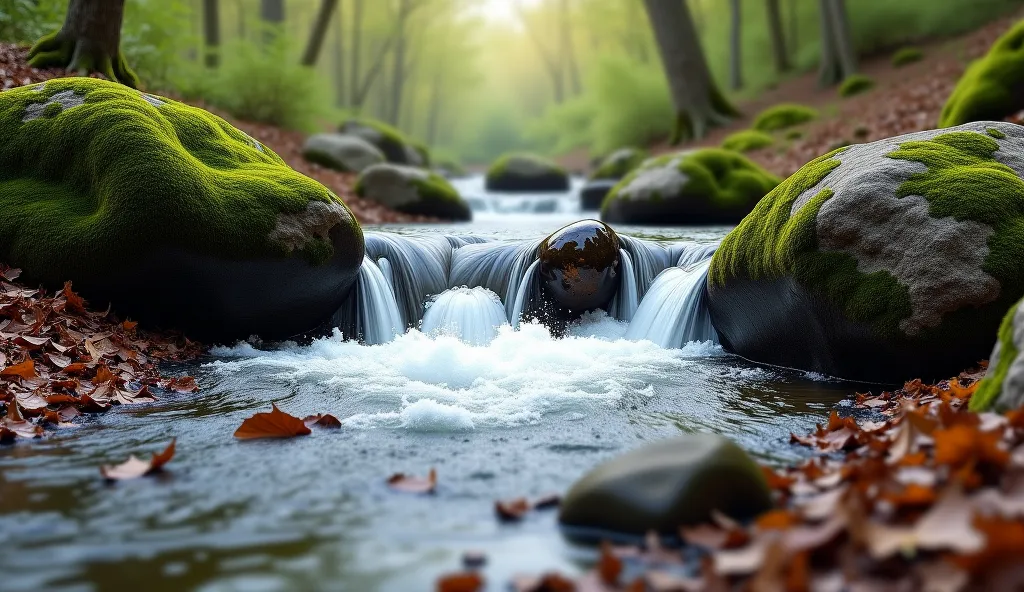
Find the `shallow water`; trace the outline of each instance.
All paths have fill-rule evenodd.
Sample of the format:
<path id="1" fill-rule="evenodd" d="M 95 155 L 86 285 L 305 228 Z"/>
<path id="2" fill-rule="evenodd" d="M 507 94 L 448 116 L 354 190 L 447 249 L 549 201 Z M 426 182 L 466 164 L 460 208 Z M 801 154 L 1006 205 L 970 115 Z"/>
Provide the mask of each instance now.
<path id="1" fill-rule="evenodd" d="M 544 327 L 527 323 L 517 333 L 505 326 L 488 345 L 472 346 L 450 336 L 429 337 L 414 330 L 383 345 L 365 346 L 330 336 L 307 345 L 283 345 L 268 351 L 246 344 L 215 348 L 209 358 L 171 370 L 196 375 L 204 390 L 198 395 L 164 394 L 155 405 L 116 409 L 41 441 L 0 448 L 0 531 L 6 540 L 0 559 L 0 590 L 189 590 L 430 590 L 437 575 L 458 569 L 463 551 L 485 551 L 489 560 L 485 573 L 493 591 L 501 589 L 513 573 L 577 569 L 587 553 L 560 540 L 552 512 L 534 515 L 520 525 L 500 525 L 493 517 L 494 499 L 562 492 L 593 464 L 648 440 L 696 430 L 726 434 L 761 458 L 779 462 L 803 454 L 788 443 L 790 432 L 807 432 L 849 390 L 847 386 L 798 372 L 753 366 L 708 343 L 691 343 L 679 350 L 624 339 L 628 325 L 595 312 L 562 339 L 553 339 Z M 562 195 L 564 210 L 538 214 L 477 213 L 477 221 L 469 225 L 388 227 L 380 230 L 414 235 L 434 232 L 534 239 L 582 217 Z M 344 421 L 342 430 L 315 430 L 311 436 L 285 441 L 236 441 L 231 433 L 248 415 L 269 409 L 272 401 L 291 414 L 332 413 Z M 160 450 L 173 436 L 178 438 L 177 454 L 165 475 L 107 486 L 100 478 L 97 466 Z M 388 490 L 383 480 L 394 472 L 424 474 L 436 466 L 440 482 L 435 496 L 403 496 Z M 616 230 L 659 240 L 718 241 L 728 229 Z"/>

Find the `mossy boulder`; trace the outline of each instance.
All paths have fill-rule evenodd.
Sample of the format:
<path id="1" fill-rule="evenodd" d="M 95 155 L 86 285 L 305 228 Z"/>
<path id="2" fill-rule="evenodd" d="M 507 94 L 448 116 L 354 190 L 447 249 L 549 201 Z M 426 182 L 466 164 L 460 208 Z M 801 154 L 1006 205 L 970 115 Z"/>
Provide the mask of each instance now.
<path id="1" fill-rule="evenodd" d="M 839 97 L 848 98 L 866 92 L 873 88 L 875 84 L 874 80 L 867 76 L 858 74 L 854 74 L 844 79 L 840 85 L 838 91 Z"/>
<path id="2" fill-rule="evenodd" d="M 924 52 L 920 49 L 916 47 L 903 47 L 892 54 L 891 61 L 892 66 L 898 68 L 921 61 L 924 57 Z"/>
<path id="3" fill-rule="evenodd" d="M 0 240 L 0 261 L 23 268 L 28 279 L 56 288 L 68 280 L 98 307 L 110 302 L 119 313 L 152 325 L 178 328 L 201 340 L 228 340 L 256 334 L 269 338 L 287 337 L 315 328 L 337 309 L 354 282 L 364 254 L 362 231 L 346 205 L 324 186 L 292 170 L 268 148 L 209 112 L 108 81 L 88 78 L 66 78 L 0 92 Z"/>
<path id="4" fill-rule="evenodd" d="M 772 507 L 771 495 L 760 468 L 742 449 L 724 437 L 712 434 L 691 434 L 649 444 L 614 458 L 594 468 L 573 485 L 561 504 L 559 521 L 567 537 L 584 540 L 600 540 L 617 535 L 639 537 L 653 531 L 663 535 L 677 535 L 679 527 L 711 522 L 714 511 L 742 521 L 754 518 Z"/>
<path id="5" fill-rule="evenodd" d="M 818 112 L 812 108 L 797 104 L 787 103 L 770 107 L 761 112 L 755 119 L 753 129 L 764 132 L 769 132 L 781 130 L 812 121 L 818 117 Z"/>
<path id="6" fill-rule="evenodd" d="M 398 211 L 412 214 L 432 216 L 439 218 L 460 221 L 467 221 L 473 218 L 469 206 L 445 178 L 438 174 L 424 169 L 406 166 L 389 164 L 378 164 L 367 168 L 358 178 L 355 189 L 357 195 L 375 201 Z"/>
<path id="7" fill-rule="evenodd" d="M 621 148 L 602 158 L 589 177 L 591 180 L 606 179 L 619 180 L 641 164 L 647 157 L 647 152 L 638 148 L 627 147 Z"/>
<path id="8" fill-rule="evenodd" d="M 951 127 L 974 121 L 999 120 L 1024 109 L 1024 21 L 1021 21 L 996 41 L 986 55 L 971 64 L 958 82 L 942 110 L 939 121 L 939 127 Z"/>
<path id="9" fill-rule="evenodd" d="M 713 148 L 666 155 L 650 159 L 623 179 L 608 195 L 602 205 L 601 220 L 611 223 L 654 225 L 719 224 L 736 223 L 752 210 L 759 200 L 780 183 L 780 179 L 762 169 L 744 156 L 733 151 Z"/>
<path id="10" fill-rule="evenodd" d="M 750 129 L 738 131 L 726 137 L 721 145 L 722 148 L 743 153 L 752 151 L 768 147 L 774 144 L 774 138 L 769 134 L 762 131 Z"/>
<path id="11" fill-rule="evenodd" d="M 303 147 L 303 157 L 308 161 L 339 171 L 358 173 L 372 165 L 381 163 L 385 161 L 384 154 L 375 146 L 359 136 L 344 134 L 329 133 L 310 136 L 306 141 Z"/>
<path id="12" fill-rule="evenodd" d="M 429 166 L 429 152 L 423 144 L 414 143 L 398 130 L 393 127 L 374 119 L 368 118 L 359 118 L 345 121 L 339 127 L 339 133 L 349 135 L 355 135 L 374 145 L 382 152 L 389 163 L 424 167 Z"/>
<path id="13" fill-rule="evenodd" d="M 432 169 L 439 174 L 447 178 L 458 178 L 467 176 L 469 174 L 465 168 L 458 162 L 453 160 L 438 160 L 432 165 Z"/>
<path id="14" fill-rule="evenodd" d="M 712 321 L 725 348 L 749 359 L 856 380 L 899 383 L 912 377 L 935 380 L 954 374 L 987 355 L 1006 309 L 1024 294 L 1024 127 L 1007 123 L 980 122 L 948 130 L 930 130 L 836 150 L 809 162 L 770 193 L 724 240 L 712 260 L 707 291 Z"/>
<path id="15" fill-rule="evenodd" d="M 570 187 L 569 177 L 565 170 L 553 162 L 537 155 L 521 153 L 519 154 L 507 154 L 497 159 L 489 168 L 486 174 L 485 186 L 488 191 L 501 192 L 561 192 L 568 191 Z"/>
<path id="16" fill-rule="evenodd" d="M 995 410 L 1001 412 L 1019 408 L 1024 404 L 1024 358 L 1021 354 L 1024 350 L 1024 300 L 1014 304 L 1004 318 L 998 332 L 995 345 L 989 357 L 989 365 L 985 377 L 979 385 L 970 402 L 970 408 L 975 411 Z"/>

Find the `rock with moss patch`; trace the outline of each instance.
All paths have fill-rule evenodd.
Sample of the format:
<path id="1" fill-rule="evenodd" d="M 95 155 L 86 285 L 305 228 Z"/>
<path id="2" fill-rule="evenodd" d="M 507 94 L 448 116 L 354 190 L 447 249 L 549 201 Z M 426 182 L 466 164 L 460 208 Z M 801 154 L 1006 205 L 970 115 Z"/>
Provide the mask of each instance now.
<path id="1" fill-rule="evenodd" d="M 985 377 L 979 385 L 970 402 L 970 408 L 978 412 L 992 410 L 1003 412 L 1024 406 L 1024 332 L 1024 299 L 1012 306 L 1001 324 L 994 347 L 989 357 L 989 365 Z"/>
<path id="2" fill-rule="evenodd" d="M 152 325 L 179 328 L 202 340 L 228 340 L 256 334 L 269 338 L 287 337 L 315 328 L 337 309 L 355 280 L 364 252 L 362 231 L 346 205 L 327 188 L 289 168 L 274 152 L 223 120 L 203 110 L 95 78 L 66 78 L 0 92 L 0 124 L 5 140 L 0 146 L 0 261 L 23 268 L 27 278 L 55 288 L 69 280 L 99 308 L 110 302 L 119 313 Z"/>
<path id="3" fill-rule="evenodd" d="M 1002 119 L 1024 109 L 1024 21 L 1021 21 L 996 41 L 986 55 L 972 63 L 960 79 L 942 110 L 939 121 L 939 127 L 949 127 L 975 121 Z"/>
<path id="4" fill-rule="evenodd" d="M 344 134 L 329 133 L 314 135 L 308 138 L 303 147 L 303 156 L 306 160 L 331 169 L 347 172 L 359 173 L 368 167 L 386 161 L 383 153 L 375 146 L 359 136 Z"/>
<path id="5" fill-rule="evenodd" d="M 616 150 L 601 160 L 590 176 L 590 180 L 619 180 L 640 165 L 647 157 L 646 152 L 638 148 L 627 147 Z"/>
<path id="6" fill-rule="evenodd" d="M 564 169 L 548 159 L 533 154 L 507 154 L 496 160 L 487 171 L 485 183 L 487 191 L 504 192 L 561 192 L 568 191 L 570 187 L 569 177 Z"/>
<path id="7" fill-rule="evenodd" d="M 909 378 L 942 379 L 985 357 L 1006 308 L 1024 293 L 1024 126 L 982 121 L 949 130 L 931 130 L 840 149 L 811 161 L 769 194 L 742 223 L 725 238 L 712 260 L 707 291 L 712 320 L 725 348 L 746 358 L 855 380 L 901 382 Z"/>
<path id="8" fill-rule="evenodd" d="M 818 117 L 818 112 L 812 108 L 797 104 L 779 104 L 764 110 L 755 118 L 753 129 L 765 132 L 782 130 L 814 120 Z"/>
<path id="9" fill-rule="evenodd" d="M 407 166 L 388 164 L 379 164 L 367 168 L 358 178 L 355 190 L 358 195 L 405 213 L 432 216 L 439 218 L 461 221 L 467 221 L 473 218 L 469 206 L 445 178 L 431 171 Z"/>
<path id="10" fill-rule="evenodd" d="M 416 166 L 429 166 L 429 154 L 423 146 L 412 142 L 398 130 L 382 122 L 369 118 L 360 118 L 345 121 L 339 127 L 339 133 L 357 136 L 374 145 L 382 152 L 389 163 Z"/>
<path id="11" fill-rule="evenodd" d="M 864 75 L 857 74 L 846 77 L 839 86 L 838 93 L 841 97 L 846 98 L 867 92 L 875 86 L 874 80 Z"/>
<path id="12" fill-rule="evenodd" d="M 612 459 L 594 468 L 573 485 L 561 504 L 559 521 L 566 535 L 574 539 L 599 540 L 616 536 L 642 536 L 651 531 L 664 535 L 677 535 L 679 526 L 708 523 L 715 512 L 743 521 L 753 518 L 772 507 L 771 495 L 760 468 L 742 449 L 724 437 L 712 434 L 691 434 L 649 444 Z"/>
<path id="13" fill-rule="evenodd" d="M 920 61 L 924 58 L 924 53 L 920 48 L 914 47 L 904 47 L 894 52 L 891 59 L 891 63 L 894 67 L 899 68 Z"/>
<path id="14" fill-rule="evenodd" d="M 619 183 L 606 198 L 602 206 L 602 220 L 612 223 L 652 225 L 720 224 L 736 223 L 754 208 L 755 204 L 781 181 L 739 153 L 716 148 L 710 148 L 666 155 L 648 160 Z"/>
<path id="15" fill-rule="evenodd" d="M 769 134 L 762 131 L 750 129 L 752 130 L 741 130 L 730 135 L 724 139 L 721 146 L 726 149 L 744 153 L 768 147 L 774 144 L 774 138 Z"/>

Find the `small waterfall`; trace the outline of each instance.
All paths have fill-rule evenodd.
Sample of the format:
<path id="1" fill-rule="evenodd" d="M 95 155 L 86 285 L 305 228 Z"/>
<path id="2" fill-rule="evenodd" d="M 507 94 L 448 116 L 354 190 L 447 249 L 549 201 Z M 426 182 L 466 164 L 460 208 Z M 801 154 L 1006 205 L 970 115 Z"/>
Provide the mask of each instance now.
<path id="1" fill-rule="evenodd" d="M 424 301 L 430 296 L 441 293 L 448 288 L 448 276 L 452 255 L 452 245 L 445 236 L 406 237 L 381 233 L 365 233 L 366 254 L 373 262 L 386 258 L 390 284 L 405 327 L 415 326 L 422 318 Z"/>
<path id="2" fill-rule="evenodd" d="M 357 334 L 361 336 L 365 343 L 372 345 L 390 342 L 394 337 L 403 333 L 406 328 L 392 290 L 380 268 L 369 257 L 364 257 L 358 276 L 355 290 L 356 298 Z"/>
<path id="3" fill-rule="evenodd" d="M 497 295 L 488 289 L 481 287 L 470 288 L 460 287 L 445 291 L 428 303 L 421 327 L 422 332 L 431 335 L 443 334 L 456 336 L 463 341 L 472 345 L 486 345 L 496 337 L 500 326 L 507 324 L 505 309 Z"/>
<path id="4" fill-rule="evenodd" d="M 665 348 L 678 348 L 692 341 L 719 341 L 711 322 L 705 299 L 705 289 L 710 263 L 709 258 L 686 268 L 673 267 L 665 270 L 657 277 L 639 306 L 624 337 L 628 340 L 649 340 Z"/>
<path id="5" fill-rule="evenodd" d="M 483 244 L 469 244 L 457 249 L 453 254 L 449 282 L 449 287 L 466 286 L 472 287 L 482 286 L 505 298 L 507 316 L 511 321 L 511 307 L 520 282 L 530 264 L 537 259 L 540 239 L 529 241 L 505 242 L 495 242 Z"/>
<path id="6" fill-rule="evenodd" d="M 513 304 L 509 318 L 511 325 L 518 330 L 521 319 L 534 293 L 539 291 L 539 284 L 537 278 L 540 262 L 537 258 L 527 269 L 521 282 L 513 296 L 513 287 L 510 283 L 509 290 L 509 297 L 506 301 L 506 309 L 508 302 L 512 302 Z"/>
<path id="7" fill-rule="evenodd" d="M 629 253 L 635 276 L 636 298 L 639 303 L 641 301 L 657 275 L 674 263 L 668 250 L 660 244 L 618 234 L 621 248 Z"/>
<path id="8" fill-rule="evenodd" d="M 631 321 L 635 315 L 639 302 L 639 288 L 636 275 L 631 256 L 626 250 L 620 248 L 620 255 L 622 267 L 620 271 L 620 284 L 618 292 L 609 305 L 609 314 L 618 320 Z"/>

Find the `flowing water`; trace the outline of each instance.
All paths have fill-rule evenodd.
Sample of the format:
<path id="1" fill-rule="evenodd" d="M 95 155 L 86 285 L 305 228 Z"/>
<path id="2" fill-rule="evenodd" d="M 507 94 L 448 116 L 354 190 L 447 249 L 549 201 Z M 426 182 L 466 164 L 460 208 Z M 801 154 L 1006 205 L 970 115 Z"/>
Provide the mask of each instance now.
<path id="1" fill-rule="evenodd" d="M 501 525 L 493 517 L 494 499 L 562 492 L 595 463 L 649 440 L 694 431 L 724 433 L 764 460 L 781 461 L 803 454 L 789 443 L 789 433 L 809 431 L 850 388 L 819 376 L 753 365 L 721 351 L 700 298 L 710 254 L 729 228 L 620 229 L 623 269 L 619 293 L 608 312 L 589 313 L 559 338 L 542 325 L 518 319 L 530 298 L 539 239 L 581 217 L 574 193 L 539 197 L 486 195 L 478 178 L 459 186 L 474 203 L 476 220 L 468 225 L 368 227 L 366 256 L 356 291 L 336 319 L 340 328 L 363 336 L 363 343 L 345 340 L 341 332 L 304 344 L 228 344 L 214 348 L 208 358 L 167 371 L 195 375 L 204 389 L 197 395 L 165 394 L 153 405 L 117 408 L 43 440 L 0 448 L 0 590 L 431 590 L 438 574 L 458 570 L 463 551 L 484 551 L 491 590 L 500 590 L 516 572 L 577 571 L 588 554 L 559 538 L 554 513 L 539 513 L 516 525 Z M 286 441 L 236 441 L 231 433 L 247 417 L 273 403 L 295 416 L 332 412 L 345 426 Z M 96 467 L 160 449 L 177 436 L 177 454 L 164 475 L 106 486 Z M 402 495 L 386 488 L 385 477 L 397 472 L 425 475 L 434 466 L 439 484 L 435 496 Z"/>

